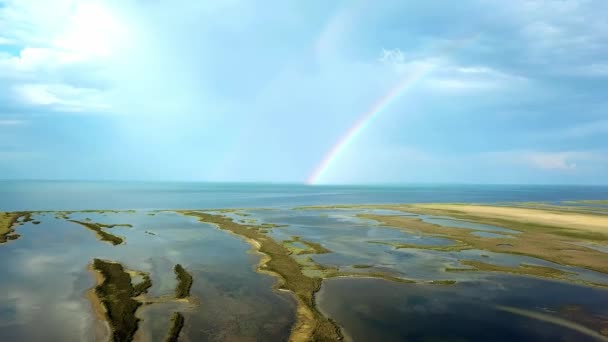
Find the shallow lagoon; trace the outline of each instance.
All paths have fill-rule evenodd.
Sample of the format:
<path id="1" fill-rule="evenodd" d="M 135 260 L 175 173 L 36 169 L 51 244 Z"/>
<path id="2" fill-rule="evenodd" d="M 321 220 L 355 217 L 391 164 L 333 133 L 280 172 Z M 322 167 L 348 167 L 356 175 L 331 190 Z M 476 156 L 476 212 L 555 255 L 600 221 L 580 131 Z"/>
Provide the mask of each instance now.
<path id="1" fill-rule="evenodd" d="M 150 296 L 161 296 L 173 293 L 176 282 L 172 267 L 179 262 L 190 271 L 195 279 L 191 292 L 196 302 L 204 303 L 204 310 L 198 305 L 168 303 L 145 306 L 137 314 L 146 321 L 140 328 L 142 336 L 154 336 L 153 340 L 164 340 L 170 314 L 176 310 L 183 312 L 187 322 L 183 335 L 193 340 L 217 340 L 254 338 L 258 336 L 266 340 L 281 340 L 287 338 L 294 318 L 295 302 L 288 294 L 273 291 L 272 286 L 276 281 L 273 277 L 255 272 L 260 256 L 249 252 L 250 246 L 240 238 L 188 217 L 169 212 L 156 213 L 152 216 L 144 212 L 130 213 L 73 213 L 70 218 L 82 220 L 90 218 L 93 222 L 131 224 L 132 228 L 120 227 L 111 228 L 107 231 L 125 238 L 126 244 L 115 246 L 98 240 L 94 232 L 74 223 L 56 219 L 53 214 L 34 215 L 42 224 L 36 225 L 29 223 L 17 228 L 22 238 L 0 246 L 0 267 L 3 271 L 0 284 L 4 291 L 0 296 L 0 340 L 26 341 L 43 339 L 69 341 L 93 340 L 95 319 L 85 295 L 86 291 L 94 286 L 94 277 L 86 267 L 95 257 L 121 262 L 126 268 L 150 273 L 153 285 L 149 292 Z"/>
<path id="2" fill-rule="evenodd" d="M 327 267 L 334 267 L 339 270 L 360 273 L 384 272 L 390 275 L 406 279 L 426 281 L 451 279 L 459 281 L 486 278 L 491 274 L 480 272 L 445 272 L 445 268 L 465 268 L 459 262 L 463 260 L 471 260 L 513 267 L 522 264 L 544 266 L 571 273 L 568 277 L 574 281 L 579 280 L 608 285 L 608 275 L 580 268 L 560 265 L 544 260 L 527 256 L 504 253 L 494 253 L 480 250 L 442 251 L 413 248 L 394 248 L 395 244 L 417 245 L 421 247 L 434 246 L 447 246 L 457 243 L 447 238 L 427 236 L 377 224 L 375 221 L 357 217 L 358 214 L 371 212 L 384 215 L 404 214 L 400 212 L 388 210 L 347 209 L 305 210 L 272 209 L 274 210 L 245 210 L 248 219 L 254 219 L 259 222 L 272 223 L 282 225 L 269 231 L 268 235 L 279 241 L 288 240 L 296 236 L 308 241 L 315 242 L 332 251 L 332 253 L 309 256 L 316 262 Z M 491 238 L 507 236 L 516 239 L 518 231 L 495 226 L 470 222 L 463 220 L 405 213 L 408 216 L 419 218 L 426 222 L 453 227 L 480 230 L 471 233 L 483 237 Z M 353 269 L 352 265 L 364 265 L 372 267 Z M 509 246 L 504 246 L 506 253 Z"/>
<path id="3" fill-rule="evenodd" d="M 33 215 L 42 224 L 27 223 L 15 229 L 22 237 L 0 246 L 0 268 L 5 276 L 0 278 L 0 287 L 7 291 L 0 295 L 0 340 L 33 340 L 48 339 L 68 341 L 94 340 L 96 318 L 85 295 L 86 291 L 94 286 L 94 278 L 86 266 L 96 257 L 121 262 L 126 268 L 150 273 L 153 285 L 149 292 L 150 297 L 168 296 L 174 291 L 176 284 L 173 266 L 180 262 L 194 277 L 191 303 L 168 302 L 145 305 L 136 313 L 142 320 L 136 337 L 153 341 L 164 341 L 172 312 L 180 311 L 187 321 L 181 336 L 185 340 L 233 341 L 250 340 L 287 340 L 295 318 L 295 301 L 290 294 L 273 290 L 276 278 L 254 271 L 261 258 L 244 239 L 190 217 L 168 211 L 134 211 L 130 212 L 68 212 L 70 219 L 108 224 L 129 224 L 133 227 L 112 227 L 104 230 L 125 239 L 125 243 L 117 246 L 98 240 L 96 233 L 80 225 L 57 218 L 54 212 Z M 553 340 L 557 337 L 574 340 L 585 340 L 589 337 L 569 328 L 500 310 L 496 306 L 501 305 L 559 316 L 560 308 L 570 305 L 581 306 L 587 318 L 578 323 L 588 327 L 594 324 L 588 317 L 608 316 L 608 291 L 552 281 L 482 272 L 446 272 L 446 268 L 467 268 L 460 261 L 471 260 L 506 266 L 526 264 L 550 267 L 572 273 L 569 279 L 608 284 L 608 275 L 525 256 L 479 250 L 447 251 L 424 249 L 433 246 L 450 246 L 457 242 L 446 238 L 429 236 L 381 225 L 374 221 L 356 217 L 367 210 L 294 210 L 277 208 L 269 210 L 240 210 L 224 214 L 247 224 L 272 223 L 279 226 L 263 228 L 264 233 L 278 241 L 288 241 L 293 247 L 303 250 L 308 248 L 306 242 L 319 244 L 331 252 L 316 254 L 293 255 L 298 261 L 315 263 L 348 274 L 382 276 L 413 280 L 418 284 L 409 284 L 376 279 L 339 278 L 326 280 L 317 296 L 319 309 L 342 326 L 346 336 L 356 340 L 402 340 L 405 335 L 415 341 L 430 338 L 471 338 L 475 340 Z M 416 215 L 425 221 L 472 229 L 485 234 L 515 234 L 503 228 L 440 217 Z M 313 275 L 324 274 L 318 270 L 308 270 Z M 397 248 L 397 244 L 408 244 L 409 248 Z"/>

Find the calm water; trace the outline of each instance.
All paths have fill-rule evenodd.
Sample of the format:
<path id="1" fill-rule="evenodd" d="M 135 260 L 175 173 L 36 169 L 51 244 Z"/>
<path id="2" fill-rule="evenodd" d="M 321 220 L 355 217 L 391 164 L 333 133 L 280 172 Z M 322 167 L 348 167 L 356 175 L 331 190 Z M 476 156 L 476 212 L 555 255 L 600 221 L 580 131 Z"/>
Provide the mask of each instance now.
<path id="1" fill-rule="evenodd" d="M 402 203 L 425 202 L 499 202 L 522 201 L 553 201 L 591 199 L 608 199 L 608 186 L 528 186 L 506 185 L 423 185 L 401 186 L 317 186 L 274 184 L 169 183 L 117 182 L 66 182 L 32 181 L 0 181 L 0 210 L 135 209 L 168 209 L 289 206 L 349 203 Z"/>
<path id="2" fill-rule="evenodd" d="M 593 341 L 602 340 L 590 337 L 572 329 L 540 320 L 535 320 L 502 310 L 498 306 L 514 307 L 539 313 L 552 318 L 570 317 L 571 321 L 590 321 L 590 317 L 606 317 L 608 313 L 608 291 L 581 287 L 527 278 L 507 277 L 494 277 L 482 282 L 470 282 L 452 286 L 404 284 L 375 279 L 332 279 L 325 281 L 317 299 L 321 311 L 333 318 L 344 327 L 354 341 Z"/>
<path id="3" fill-rule="evenodd" d="M 333 252 L 309 256 L 317 263 L 343 271 L 365 273 L 381 271 L 397 277 L 423 281 L 445 279 L 461 281 L 466 280 L 487 278 L 488 273 L 452 272 L 446 273 L 445 268 L 463 268 L 459 261 L 466 260 L 480 261 L 505 266 L 515 267 L 521 264 L 526 264 L 550 267 L 571 273 L 568 277 L 573 280 L 584 280 L 608 285 L 608 275 L 580 268 L 565 266 L 529 256 L 490 252 L 481 250 L 468 250 L 447 252 L 412 248 L 395 249 L 394 244 L 409 244 L 421 246 L 444 246 L 456 243 L 448 238 L 428 236 L 380 225 L 371 220 L 359 219 L 356 215 L 370 210 L 351 209 L 347 210 L 304 210 L 275 209 L 271 210 L 247 210 L 247 217 L 233 216 L 238 220 L 255 218 L 258 222 L 272 223 L 282 225 L 269 231 L 269 235 L 277 241 L 290 240 L 295 237 L 320 244 Z M 509 229 L 459 220 L 421 215 L 415 215 L 423 220 L 434 223 L 475 230 L 472 234 L 489 238 L 495 238 L 497 233 L 520 233 Z M 351 265 L 366 265 L 372 267 L 355 269 Z M 517 239 L 517 234 L 512 234 L 510 238 Z M 385 209 L 384 214 L 393 214 Z M 377 214 L 382 211 L 374 210 Z"/>
<path id="4" fill-rule="evenodd" d="M 342 271 L 359 273 L 380 272 L 391 276 L 416 280 L 420 284 L 407 284 L 375 279 L 327 279 L 317 297 L 320 310 L 343 326 L 346 336 L 356 341 L 402 341 L 468 340 L 481 341 L 541 340 L 585 341 L 591 338 L 571 328 L 503 310 L 497 306 L 506 306 L 570 321 L 596 331 L 608 322 L 608 291 L 559 282 L 478 272 L 446 272 L 445 268 L 462 267 L 461 260 L 476 260 L 504 266 L 527 264 L 552 267 L 568 272 L 571 280 L 608 284 L 608 275 L 573 267 L 562 266 L 531 257 L 475 250 L 448 252 L 411 248 L 396 249 L 395 244 L 446 246 L 455 242 L 446 238 L 425 236 L 380 225 L 376 221 L 360 219 L 356 215 L 370 210 L 290 210 L 294 206 L 348 203 L 466 202 L 558 201 L 608 198 L 608 187 L 544 186 L 423 186 L 377 187 L 238 184 L 67 182 L 0 182 L 0 210 L 138 209 L 134 212 L 108 213 L 73 213 L 69 218 L 109 224 L 130 223 L 133 227 L 114 227 L 110 232 L 125 238 L 126 244 L 115 246 L 98 240 L 94 233 L 79 225 L 56 218 L 53 213 L 34 214 L 34 219 L 42 221 L 39 225 L 28 223 L 15 229 L 22 237 L 0 246 L 0 341 L 93 341 L 94 327 L 99 324 L 84 293 L 94 285 L 94 279 L 86 266 L 96 257 L 120 262 L 130 269 L 149 272 L 154 283 L 148 294 L 153 297 L 171 295 L 176 284 L 173 266 L 181 262 L 192 274 L 194 303 L 169 302 L 145 306 L 137 312 L 142 320 L 138 334 L 143 340 L 164 341 L 171 313 L 181 311 L 187 320 L 181 337 L 193 341 L 279 341 L 287 339 L 295 316 L 295 302 L 289 294 L 272 290 L 277 279 L 254 271 L 260 258 L 243 239 L 207 224 L 172 212 L 152 213 L 142 209 L 227 208 L 272 208 L 229 214 L 237 221 L 282 224 L 266 233 L 277 241 L 299 238 L 320 244 L 332 252 L 325 254 L 294 256 L 297 260 L 310 258 L 316 263 Z M 443 217 L 417 216 L 428 222 L 475 230 L 476 235 L 492 239 L 497 234 L 509 234 L 517 240 L 516 231 Z M 432 280 L 456 280 L 456 286 L 422 284 Z M 373 210 L 378 215 L 406 214 L 385 210 Z M 606 251 L 606 246 L 593 245 L 597 250 Z M 293 243 L 300 248 L 307 248 L 304 243 Z M 307 270 L 311 276 L 320 271 Z"/>
<path id="5" fill-rule="evenodd" d="M 0 289 L 0 341 L 93 341 L 95 319 L 84 293 L 94 285 L 94 279 L 87 266 L 95 257 L 122 263 L 126 268 L 150 273 L 153 285 L 148 294 L 154 297 L 173 294 L 176 283 L 173 267 L 179 262 L 193 275 L 194 281 L 191 293 L 201 305 L 189 305 L 181 303 L 154 304 L 144 307 L 138 314 L 143 320 L 140 331 L 154 341 L 164 341 L 172 311 L 182 311 L 189 325 L 182 335 L 193 341 L 251 340 L 257 337 L 263 340 L 285 340 L 294 321 L 295 302 L 288 294 L 272 291 L 275 278 L 253 271 L 261 256 L 249 253 L 250 246 L 240 238 L 194 219 L 173 213 L 158 213 L 153 216 L 143 212 L 102 214 L 76 213 L 70 218 L 79 219 L 91 218 L 95 222 L 133 224 L 131 228 L 111 227 L 111 233 L 124 237 L 127 244 L 115 246 L 98 240 L 93 232 L 79 225 L 55 218 L 53 214 L 34 215 L 34 219 L 42 221 L 38 226 L 30 223 L 17 228 L 22 237 L 0 246 Z"/>

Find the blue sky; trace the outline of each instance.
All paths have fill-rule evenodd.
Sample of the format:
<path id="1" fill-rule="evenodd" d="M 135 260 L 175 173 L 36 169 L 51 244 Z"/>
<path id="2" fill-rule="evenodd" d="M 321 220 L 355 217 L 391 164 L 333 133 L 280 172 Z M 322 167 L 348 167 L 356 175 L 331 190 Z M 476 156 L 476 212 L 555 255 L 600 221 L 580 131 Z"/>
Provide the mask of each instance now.
<path id="1" fill-rule="evenodd" d="M 58 179 L 304 182 L 344 133 L 398 81 L 424 67 L 432 70 L 376 117 L 328 169 L 320 183 L 531 183 L 608 184 L 608 155 L 608 2 L 601 0 L 421 1 L 283 1 L 81 0 L 0 0 L 0 179 Z M 464 40 L 457 48 L 446 48 Z"/>

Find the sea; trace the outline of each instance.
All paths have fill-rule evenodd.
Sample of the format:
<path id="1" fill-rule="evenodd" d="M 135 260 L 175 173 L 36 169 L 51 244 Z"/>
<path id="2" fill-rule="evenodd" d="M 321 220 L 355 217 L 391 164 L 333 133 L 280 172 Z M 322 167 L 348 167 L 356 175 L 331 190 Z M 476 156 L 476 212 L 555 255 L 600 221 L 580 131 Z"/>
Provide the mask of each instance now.
<path id="1" fill-rule="evenodd" d="M 550 185 L 481 185 L 439 184 L 385 185 L 324 185 L 245 183 L 164 182 L 65 181 L 0 181 L 0 211 L 35 210 L 137 209 L 189 209 L 283 207 L 341 204 L 406 203 L 450 203 L 455 202 L 478 203 L 527 202 L 541 202 L 558 203 L 562 201 L 608 199 L 608 186 Z"/>

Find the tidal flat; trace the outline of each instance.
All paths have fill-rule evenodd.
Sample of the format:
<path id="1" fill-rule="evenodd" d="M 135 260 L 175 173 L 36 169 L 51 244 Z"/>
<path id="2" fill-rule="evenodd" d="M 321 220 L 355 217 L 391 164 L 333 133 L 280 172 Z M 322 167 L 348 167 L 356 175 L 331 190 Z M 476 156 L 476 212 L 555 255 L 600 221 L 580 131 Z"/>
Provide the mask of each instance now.
<path id="1" fill-rule="evenodd" d="M 608 215 L 588 211 L 588 202 L 584 211 L 551 207 L 456 205 L 348 205 L 315 207 L 194 210 L 111 210 L 0 212 L 1 236 L 15 236 L 0 241 L 0 262 L 4 275 L 0 280 L 4 293 L 0 295 L 0 340 L 25 341 L 45 339 L 67 340 L 160 341 L 200 340 L 219 341 L 263 340 L 275 341 L 398 340 L 452 339 L 457 340 L 608 340 L 608 224 Z"/>

